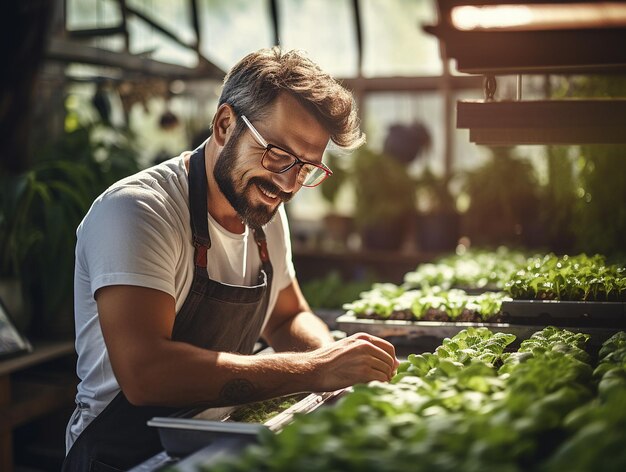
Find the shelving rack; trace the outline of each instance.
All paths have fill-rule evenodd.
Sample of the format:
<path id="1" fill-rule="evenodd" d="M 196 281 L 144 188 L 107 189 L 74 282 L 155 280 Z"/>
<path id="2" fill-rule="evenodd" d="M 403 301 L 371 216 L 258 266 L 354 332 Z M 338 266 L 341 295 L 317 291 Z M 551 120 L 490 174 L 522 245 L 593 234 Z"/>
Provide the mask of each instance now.
<path id="1" fill-rule="evenodd" d="M 521 92 L 523 74 L 626 74 L 626 5 L 622 2 L 548 2 L 539 0 L 500 2 L 492 0 L 438 0 L 439 24 L 423 28 L 443 41 L 449 57 L 456 59 L 458 71 L 470 74 L 484 75 L 485 97 L 481 102 L 457 102 L 457 128 L 469 128 L 472 143 L 493 145 L 538 144 L 611 144 L 626 143 L 626 135 L 622 132 L 626 115 L 626 99 L 600 99 L 524 101 Z M 518 75 L 517 100 L 494 101 L 497 75 Z"/>

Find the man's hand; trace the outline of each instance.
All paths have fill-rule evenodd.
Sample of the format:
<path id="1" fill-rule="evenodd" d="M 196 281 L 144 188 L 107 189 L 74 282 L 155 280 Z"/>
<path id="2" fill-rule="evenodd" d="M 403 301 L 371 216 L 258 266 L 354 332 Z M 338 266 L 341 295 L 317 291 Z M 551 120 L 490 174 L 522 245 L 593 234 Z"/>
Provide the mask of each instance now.
<path id="1" fill-rule="evenodd" d="M 392 344 L 380 338 L 364 333 L 358 333 L 308 353 L 313 369 L 313 391 L 331 391 L 351 386 L 357 383 L 365 383 L 375 380 L 386 382 L 390 380 L 394 375 L 399 363 L 395 356 L 395 350 Z"/>

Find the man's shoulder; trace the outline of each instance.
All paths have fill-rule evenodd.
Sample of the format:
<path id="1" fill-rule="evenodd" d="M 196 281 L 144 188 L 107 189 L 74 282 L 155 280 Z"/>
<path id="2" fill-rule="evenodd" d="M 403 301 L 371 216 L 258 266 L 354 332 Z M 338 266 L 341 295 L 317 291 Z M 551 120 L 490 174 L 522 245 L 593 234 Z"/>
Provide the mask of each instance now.
<path id="1" fill-rule="evenodd" d="M 157 189 L 161 187 L 167 189 L 173 185 L 187 185 L 187 176 L 184 165 L 183 156 L 181 155 L 140 171 L 134 174 L 120 180 L 108 188 L 108 192 L 116 190 L 123 187 L 152 188 Z"/>
<path id="2" fill-rule="evenodd" d="M 124 178 L 115 183 L 102 193 L 95 203 L 99 204 L 107 201 L 113 201 L 120 203 L 126 200 L 130 202 L 163 203 L 169 200 L 176 200 L 186 204 L 188 196 L 188 183 L 181 156 L 179 156 Z"/>
<path id="3" fill-rule="evenodd" d="M 163 224 L 173 224 L 188 212 L 188 187 L 183 163 L 180 171 L 181 158 L 174 158 L 125 178 L 112 185 L 96 199 L 85 217 L 84 222 L 98 220 L 100 224 L 106 224 L 114 221 L 122 225 L 131 224 L 134 219 L 137 225 L 140 221 L 151 220 L 159 221 Z"/>

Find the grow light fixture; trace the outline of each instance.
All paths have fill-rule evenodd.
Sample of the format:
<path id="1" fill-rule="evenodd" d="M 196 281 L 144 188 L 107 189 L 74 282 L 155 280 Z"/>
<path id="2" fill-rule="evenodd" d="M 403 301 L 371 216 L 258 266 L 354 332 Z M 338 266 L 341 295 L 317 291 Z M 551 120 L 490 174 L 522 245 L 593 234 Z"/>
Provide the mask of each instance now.
<path id="1" fill-rule="evenodd" d="M 597 3 L 555 4 L 484 5 L 480 6 L 468 5 L 454 7 L 451 11 L 451 22 L 456 29 L 464 31 L 490 30 L 513 31 L 549 30 L 580 28 L 595 28 L 618 27 L 626 25 L 626 4 L 614 2 L 595 2 Z"/>
<path id="2" fill-rule="evenodd" d="M 626 99 L 599 100 L 544 100 L 522 101 L 457 101 L 457 128 L 469 128 L 470 141 L 479 144 L 495 146 L 517 144 L 615 144 L 626 143 Z"/>

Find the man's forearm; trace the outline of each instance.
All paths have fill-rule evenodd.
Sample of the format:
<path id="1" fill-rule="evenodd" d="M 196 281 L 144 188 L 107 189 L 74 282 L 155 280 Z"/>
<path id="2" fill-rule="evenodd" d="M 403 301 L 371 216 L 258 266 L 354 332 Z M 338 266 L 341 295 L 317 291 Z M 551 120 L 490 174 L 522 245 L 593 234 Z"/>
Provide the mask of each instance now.
<path id="1" fill-rule="evenodd" d="M 323 346 L 333 341 L 327 326 L 319 317 L 310 312 L 303 311 L 297 315 L 278 326 L 270 333 L 265 333 L 266 340 L 274 350 L 278 352 L 293 351 L 309 351 Z"/>
<path id="2" fill-rule="evenodd" d="M 322 347 L 304 353 L 292 352 L 258 355 L 243 355 L 232 353 L 210 351 L 184 343 L 166 340 L 138 352 L 130 345 L 128 350 L 133 364 L 132 372 L 121 385 L 124 392 L 131 403 L 139 405 L 190 406 L 198 405 L 223 406 L 252 402 L 294 393 L 312 391 L 330 391 L 373 380 L 389 381 L 398 365 L 392 344 L 365 333 L 358 333 L 339 341 L 328 343 Z M 328 328 L 319 330 L 319 341 L 323 343 L 323 334 Z"/>
<path id="3" fill-rule="evenodd" d="M 141 405 L 157 405 L 184 406 L 205 404 L 209 406 L 223 406 L 251 402 L 297 392 L 311 390 L 311 363 L 300 354 L 292 353 L 250 356 L 231 353 L 209 351 L 183 343 L 169 341 L 156 352 L 130 385 L 122 386 L 130 402 Z"/>

